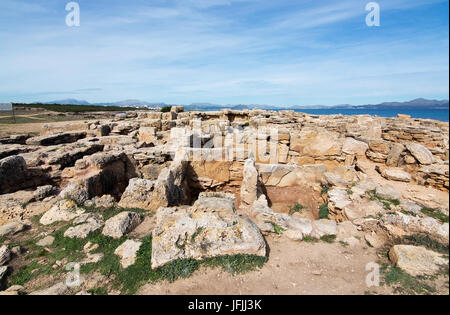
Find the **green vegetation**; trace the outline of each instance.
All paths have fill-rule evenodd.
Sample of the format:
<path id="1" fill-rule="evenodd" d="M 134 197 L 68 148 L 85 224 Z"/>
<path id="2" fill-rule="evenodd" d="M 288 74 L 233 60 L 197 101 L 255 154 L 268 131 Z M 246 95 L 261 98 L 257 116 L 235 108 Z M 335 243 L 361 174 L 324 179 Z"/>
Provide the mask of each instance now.
<path id="1" fill-rule="evenodd" d="M 304 206 L 298 203 L 297 203 L 292 207 L 290 209 L 289 214 L 292 215 L 295 213 L 301 213 L 305 208 Z"/>
<path id="2" fill-rule="evenodd" d="M 284 230 L 282 227 L 273 222 L 267 222 L 265 223 L 269 223 L 273 226 L 275 234 L 280 235 L 281 235 Z"/>
<path id="3" fill-rule="evenodd" d="M 386 284 L 393 287 L 396 293 L 407 294 L 433 294 L 437 290 L 426 283 L 423 278 L 418 277 L 414 277 L 404 272 L 399 268 L 395 266 L 390 266 L 386 265 L 381 268 L 381 270 Z"/>
<path id="4" fill-rule="evenodd" d="M 131 107 L 111 106 L 89 105 L 77 105 L 55 104 L 41 104 L 37 103 L 31 104 L 13 103 L 14 108 L 15 107 L 38 108 L 56 112 L 72 112 L 76 113 L 89 112 L 106 112 L 104 111 L 113 112 L 118 112 L 140 110 L 144 110 L 147 108 Z"/>
<path id="5" fill-rule="evenodd" d="M 134 294 L 146 282 L 155 282 L 165 280 L 172 282 L 180 278 L 187 278 L 202 266 L 213 268 L 219 267 L 228 272 L 235 274 L 247 272 L 262 267 L 268 258 L 249 255 L 240 255 L 217 257 L 199 261 L 192 259 L 179 259 L 156 269 L 151 269 L 152 236 L 149 235 L 141 239 L 142 244 L 137 254 L 135 264 L 125 269 L 121 266 L 119 257 L 113 252 L 128 238 L 114 239 L 104 235 L 99 231 L 93 232 L 84 239 L 70 238 L 64 237 L 64 233 L 71 225 L 69 224 L 58 229 L 50 235 L 56 237 L 52 245 L 45 249 L 35 245 L 36 239 L 32 238 L 22 243 L 29 253 L 26 258 L 28 264 L 23 266 L 16 272 L 8 278 L 8 285 L 22 285 L 40 275 L 48 275 L 61 276 L 65 274 L 64 266 L 55 269 L 51 268 L 57 261 L 70 262 L 78 262 L 85 259 L 84 247 L 88 242 L 99 245 L 91 254 L 102 253 L 103 257 L 99 262 L 82 265 L 80 271 L 83 275 L 97 272 L 111 279 L 107 286 L 91 289 L 90 293 L 96 295 L 106 295 L 109 289 L 120 290 L 122 294 Z M 105 218 L 110 217 L 125 209 L 113 208 L 104 210 Z M 194 240 L 202 232 L 201 228 L 190 238 Z M 40 220 L 36 216 L 33 221 Z"/>
<path id="6" fill-rule="evenodd" d="M 100 288 L 96 288 L 88 290 L 88 294 L 89 293 L 93 295 L 108 295 L 108 292 L 106 288 L 104 287 L 98 287 Z"/>
<path id="7" fill-rule="evenodd" d="M 228 256 L 223 256 L 211 258 L 207 259 L 203 262 L 205 266 L 214 268 L 221 267 L 225 271 L 230 273 L 234 275 L 244 273 L 255 270 L 262 267 L 267 262 L 267 258 L 253 255 L 235 255 L 231 256 L 227 255 Z"/>
<path id="8" fill-rule="evenodd" d="M 336 235 L 325 235 L 321 237 L 320 240 L 327 243 L 334 243 L 336 239 Z"/>
<path id="9" fill-rule="evenodd" d="M 321 195 L 328 193 L 329 187 L 330 186 L 323 186 L 321 191 Z"/>
<path id="10" fill-rule="evenodd" d="M 39 264 L 37 261 L 33 261 L 29 264 L 21 267 L 17 272 L 12 275 L 8 277 L 8 281 L 9 285 L 7 286 L 18 285 L 23 285 L 32 279 L 40 275 L 47 274 L 51 274 L 53 271 L 52 266 L 47 264 L 43 265 Z"/>
<path id="11" fill-rule="evenodd" d="M 322 204 L 319 208 L 319 218 L 322 219 L 328 219 L 329 214 L 328 203 L 324 203 L 326 204 Z"/>
<path id="12" fill-rule="evenodd" d="M 419 246 L 423 246 L 433 251 L 448 255 L 449 253 L 449 246 L 450 245 L 441 243 L 435 240 L 430 238 L 428 235 L 420 234 L 413 234 L 415 235 L 405 236 L 401 238 L 402 239 L 396 241 L 397 244 L 401 244 Z"/>
<path id="13" fill-rule="evenodd" d="M 373 201 L 380 201 L 383 205 L 386 210 L 391 210 L 392 205 L 396 206 L 400 205 L 400 201 L 396 199 L 385 198 L 378 195 L 375 190 L 372 190 L 367 192 L 368 198 Z"/>
<path id="14" fill-rule="evenodd" d="M 339 241 L 340 245 L 344 247 L 348 247 L 349 245 L 349 243 L 344 241 Z"/>
<path id="15" fill-rule="evenodd" d="M 191 238 L 191 242 L 195 242 L 196 237 L 202 233 L 204 229 L 203 227 L 199 227 L 199 229 L 198 227 L 194 234 L 192 234 Z"/>
<path id="16" fill-rule="evenodd" d="M 172 107 L 170 106 L 166 106 L 162 108 L 161 111 L 162 113 L 166 113 L 170 112 Z"/>
<path id="17" fill-rule="evenodd" d="M 328 243 L 334 243 L 336 239 L 336 235 L 324 235 L 319 239 L 309 236 L 304 236 L 303 239 L 304 242 L 315 243 L 322 241 Z"/>
<path id="18" fill-rule="evenodd" d="M 448 223 L 449 221 L 449 216 L 441 212 L 438 209 L 424 208 L 420 211 L 424 214 L 430 217 L 434 218 L 438 220 L 442 223 Z"/>

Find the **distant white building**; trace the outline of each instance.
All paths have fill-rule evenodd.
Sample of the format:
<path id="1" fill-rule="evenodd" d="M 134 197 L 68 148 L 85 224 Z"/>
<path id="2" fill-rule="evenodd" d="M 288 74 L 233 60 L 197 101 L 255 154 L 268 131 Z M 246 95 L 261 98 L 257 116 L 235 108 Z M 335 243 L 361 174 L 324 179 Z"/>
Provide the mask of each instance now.
<path id="1" fill-rule="evenodd" d="M 12 111 L 12 103 L 0 103 L 0 111 Z"/>

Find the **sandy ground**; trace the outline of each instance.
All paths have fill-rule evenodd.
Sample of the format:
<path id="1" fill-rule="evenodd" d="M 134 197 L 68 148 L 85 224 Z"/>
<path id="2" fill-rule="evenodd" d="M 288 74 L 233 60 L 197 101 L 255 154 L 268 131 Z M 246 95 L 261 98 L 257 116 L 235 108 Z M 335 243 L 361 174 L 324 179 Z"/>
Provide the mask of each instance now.
<path id="1" fill-rule="evenodd" d="M 155 284 L 147 284 L 140 289 L 139 294 L 200 295 L 309 295 L 319 294 L 336 295 L 346 294 L 357 295 L 375 291 L 366 286 L 366 278 L 368 273 L 365 269 L 367 264 L 378 260 L 375 249 L 369 247 L 362 243 L 352 247 L 345 247 L 337 242 L 332 244 L 321 242 L 317 243 L 297 242 L 281 237 L 271 236 L 266 237 L 270 250 L 269 260 L 262 269 L 241 275 L 234 276 L 219 269 L 202 268 L 189 278 L 178 280 L 173 283 L 164 282 Z M 384 288 L 377 288 L 376 293 L 385 293 Z"/>

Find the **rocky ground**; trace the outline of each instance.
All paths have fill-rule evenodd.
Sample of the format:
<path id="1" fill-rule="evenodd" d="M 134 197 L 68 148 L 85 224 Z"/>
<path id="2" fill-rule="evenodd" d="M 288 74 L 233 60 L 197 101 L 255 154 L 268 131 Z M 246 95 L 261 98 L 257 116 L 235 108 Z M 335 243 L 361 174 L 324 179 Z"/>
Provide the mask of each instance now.
<path id="1" fill-rule="evenodd" d="M 120 114 L 111 119 L 49 124 L 42 127 L 38 135 L 25 133 L 0 138 L 0 277 L 2 294 L 448 294 L 449 195 L 449 164 L 448 123 L 402 117 L 392 119 L 366 116 L 315 116 L 298 113 L 257 111 L 186 112 L 180 107 L 173 107 L 170 113 L 145 112 Z"/>

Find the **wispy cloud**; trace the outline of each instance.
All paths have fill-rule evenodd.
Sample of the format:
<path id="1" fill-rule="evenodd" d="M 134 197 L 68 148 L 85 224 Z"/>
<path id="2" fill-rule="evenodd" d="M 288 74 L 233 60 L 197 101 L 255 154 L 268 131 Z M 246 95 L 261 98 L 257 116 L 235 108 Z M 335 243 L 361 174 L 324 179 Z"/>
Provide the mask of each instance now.
<path id="1" fill-rule="evenodd" d="M 122 2 L 101 0 L 93 2 L 81 0 L 81 28 L 65 27 L 65 0 L 35 1 L 18 0 L 18 9 L 10 8 L 12 14 L 21 17 L 4 21 L 5 13 L 0 13 L 0 101 L 35 101 L 37 96 L 50 101 L 55 95 L 87 99 L 92 102 L 131 98 L 178 103 L 205 101 L 227 103 L 282 103 L 287 104 L 371 102 L 419 97 L 448 98 L 448 15 L 441 12 L 448 7 L 448 1 L 429 0 L 379 0 L 382 10 L 382 28 L 365 27 L 365 0 L 329 1 L 293 0 L 163 0 Z M 1 0 L 0 7 L 11 6 L 11 0 Z"/>

